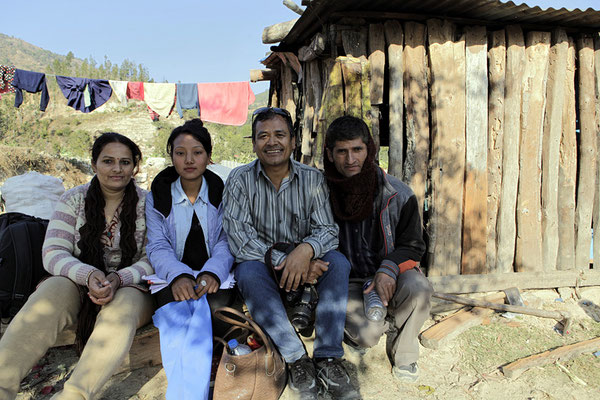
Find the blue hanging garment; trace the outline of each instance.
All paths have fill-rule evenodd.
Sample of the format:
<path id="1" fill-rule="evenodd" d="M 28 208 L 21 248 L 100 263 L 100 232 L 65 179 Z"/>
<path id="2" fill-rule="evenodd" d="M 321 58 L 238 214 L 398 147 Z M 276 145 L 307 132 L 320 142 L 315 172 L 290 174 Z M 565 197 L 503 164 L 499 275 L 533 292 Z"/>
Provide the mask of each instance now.
<path id="1" fill-rule="evenodd" d="M 177 98 L 176 103 L 177 111 L 182 119 L 183 117 L 183 113 L 182 109 L 198 109 L 198 116 L 200 116 L 199 100 L 198 95 L 198 87 L 196 83 L 192 83 L 190 84 L 177 84 Z"/>
<path id="2" fill-rule="evenodd" d="M 15 72 L 12 84 L 15 90 L 15 107 L 19 108 L 23 101 L 23 95 L 22 90 L 25 90 L 30 93 L 36 93 L 41 91 L 40 111 L 45 111 L 46 108 L 49 102 L 49 96 L 47 87 L 45 74 L 37 72 L 15 69 Z"/>
<path id="3" fill-rule="evenodd" d="M 56 76 L 57 83 L 63 94 L 68 101 L 68 105 L 75 109 L 85 113 L 89 113 L 104 104 L 112 96 L 112 89 L 108 80 L 104 80 L 81 78 L 60 76 Z"/>

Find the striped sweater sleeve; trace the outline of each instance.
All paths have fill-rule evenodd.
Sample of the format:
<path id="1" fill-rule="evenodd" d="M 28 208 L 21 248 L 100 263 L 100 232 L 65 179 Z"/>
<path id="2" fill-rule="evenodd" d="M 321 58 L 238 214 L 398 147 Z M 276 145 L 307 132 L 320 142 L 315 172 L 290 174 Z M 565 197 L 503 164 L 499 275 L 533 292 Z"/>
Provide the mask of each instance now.
<path id="1" fill-rule="evenodd" d="M 77 206 L 83 202 L 85 192 L 80 186 L 65 193 L 57 203 L 53 214 L 48 226 L 42 250 L 43 262 L 44 267 L 50 274 L 64 276 L 81 285 L 86 285 L 87 276 L 97 268 L 82 262 L 73 255 L 75 251 L 75 232 L 77 221 Z"/>

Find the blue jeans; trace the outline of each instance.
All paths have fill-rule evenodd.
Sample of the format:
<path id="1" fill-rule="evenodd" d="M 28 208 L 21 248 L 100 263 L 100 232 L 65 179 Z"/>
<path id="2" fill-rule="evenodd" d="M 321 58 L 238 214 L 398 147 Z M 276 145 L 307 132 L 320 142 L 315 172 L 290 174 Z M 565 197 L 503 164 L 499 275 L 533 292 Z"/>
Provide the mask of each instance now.
<path id="1" fill-rule="evenodd" d="M 288 364 L 294 362 L 303 356 L 306 352 L 303 344 L 289 320 L 281 298 L 278 284 L 273 278 L 271 272 L 264 263 L 257 261 L 247 261 L 239 264 L 234 271 L 235 276 L 240 290 L 253 319 L 262 327 L 271 338 Z M 342 345 L 348 294 L 348 281 L 350 269 L 350 265 L 345 256 L 336 251 L 329 251 L 321 259 L 329 263 L 329 268 L 318 280 L 316 287 L 319 297 L 319 301 L 316 308 L 314 358 L 338 358 L 344 355 Z"/>

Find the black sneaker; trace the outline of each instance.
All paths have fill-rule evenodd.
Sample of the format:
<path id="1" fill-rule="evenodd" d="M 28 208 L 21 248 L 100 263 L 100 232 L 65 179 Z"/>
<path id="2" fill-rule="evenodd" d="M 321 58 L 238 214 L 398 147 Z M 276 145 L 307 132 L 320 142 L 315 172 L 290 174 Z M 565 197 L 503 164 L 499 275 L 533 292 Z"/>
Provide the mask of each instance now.
<path id="1" fill-rule="evenodd" d="M 330 394 L 331 397 L 336 400 L 357 400 L 362 399 L 360 395 L 350 382 L 350 378 L 346 370 L 342 364 L 342 360 L 338 358 L 330 358 L 317 361 L 317 376 L 321 384 L 324 391 Z"/>
<path id="2" fill-rule="evenodd" d="M 290 394 L 292 399 L 303 400 L 318 400 L 318 387 L 316 379 L 316 371 L 313 361 L 305 354 L 302 358 L 290 364 L 287 364 L 289 377 L 288 385 L 291 390 Z"/>

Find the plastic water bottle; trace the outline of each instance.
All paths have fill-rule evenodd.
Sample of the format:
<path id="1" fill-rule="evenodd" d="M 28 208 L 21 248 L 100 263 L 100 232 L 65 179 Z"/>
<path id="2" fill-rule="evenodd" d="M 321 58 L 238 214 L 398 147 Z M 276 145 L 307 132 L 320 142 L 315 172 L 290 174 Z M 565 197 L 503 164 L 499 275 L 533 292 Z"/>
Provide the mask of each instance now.
<path id="1" fill-rule="evenodd" d="M 233 355 L 243 355 L 248 354 L 252 352 L 251 348 L 248 345 L 244 344 L 240 344 L 236 339 L 232 339 L 228 341 L 229 353 Z"/>
<path id="2" fill-rule="evenodd" d="M 365 315 L 368 320 L 377 322 L 383 320 L 387 312 L 386 308 L 383 304 L 380 297 L 376 291 L 374 287 L 369 293 L 363 294 L 363 299 Z M 364 283 L 363 288 L 363 292 L 371 285 L 372 281 L 369 279 Z"/>

